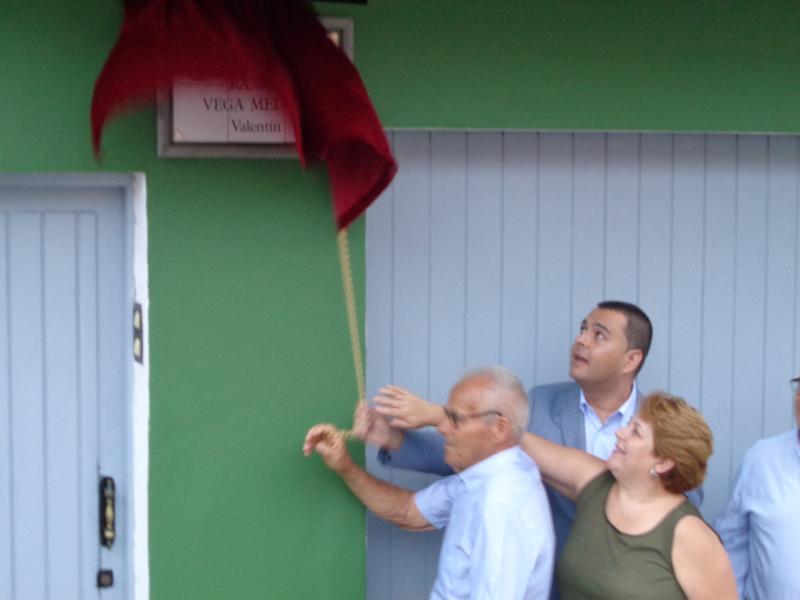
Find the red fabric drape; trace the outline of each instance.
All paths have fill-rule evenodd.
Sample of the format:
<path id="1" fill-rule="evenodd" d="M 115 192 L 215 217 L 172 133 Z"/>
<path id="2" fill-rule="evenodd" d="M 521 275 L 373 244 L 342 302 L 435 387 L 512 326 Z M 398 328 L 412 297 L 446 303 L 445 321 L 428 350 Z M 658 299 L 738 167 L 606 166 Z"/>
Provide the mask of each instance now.
<path id="1" fill-rule="evenodd" d="M 356 219 L 389 184 L 397 169 L 380 123 L 358 73 L 345 54 L 330 41 L 307 0 L 126 0 L 123 24 L 118 38 L 95 84 L 91 113 L 92 134 L 95 153 L 99 153 L 103 128 L 109 118 L 128 105 L 150 101 L 157 90 L 170 87 L 175 78 L 214 79 L 260 83 L 274 91 L 280 99 L 294 129 L 298 153 L 302 163 L 318 158 L 327 163 L 337 227 L 343 229 Z"/>

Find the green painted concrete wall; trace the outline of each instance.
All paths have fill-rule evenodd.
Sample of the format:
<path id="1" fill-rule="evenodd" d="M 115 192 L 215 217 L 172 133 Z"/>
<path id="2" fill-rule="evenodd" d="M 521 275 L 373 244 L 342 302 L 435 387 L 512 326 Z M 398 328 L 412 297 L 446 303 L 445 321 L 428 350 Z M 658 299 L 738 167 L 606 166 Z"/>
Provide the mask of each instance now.
<path id="1" fill-rule="evenodd" d="M 49 0 L 44 2 L 4 4 L 0 27 L 0 169 L 4 172 L 77 171 L 143 171 L 147 176 L 149 232 L 151 403 L 150 522 L 151 596 L 154 600 L 192 600 L 362 597 L 364 588 L 364 511 L 318 461 L 302 458 L 301 443 L 308 426 L 323 419 L 347 426 L 356 394 L 339 272 L 334 227 L 324 170 L 316 168 L 305 173 L 295 161 L 163 160 L 155 156 L 155 113 L 150 107 L 115 120 L 106 133 L 103 166 L 97 166 L 91 152 L 88 115 L 93 83 L 118 32 L 121 10 L 116 2 L 93 0 L 71 3 Z M 359 290 L 363 289 L 363 227 L 354 230 L 353 251 Z"/>
<path id="2" fill-rule="evenodd" d="M 88 114 L 93 82 L 116 36 L 122 10 L 116 2 L 94 0 L 22 2 L 4 2 L 0 33 L 0 169 L 4 172 L 75 171 L 144 171 L 148 183 L 151 319 L 151 397 L 150 542 L 152 599 L 161 600 L 308 598 L 358 599 L 364 596 L 363 510 L 317 460 L 302 459 L 299 446 L 307 426 L 321 419 L 347 425 L 355 393 L 325 173 L 317 167 L 305 172 L 292 161 L 164 160 L 155 157 L 155 116 L 151 106 L 119 118 L 107 131 L 103 166 L 96 165 L 90 149 Z M 323 13 L 353 16 L 356 29 L 356 61 L 387 127 L 800 131 L 799 42 L 800 8 L 793 2 L 555 2 L 450 0 L 370 0 L 367 6 L 319 4 Z M 363 224 L 358 224 L 353 235 L 358 288 L 363 291 Z"/>
<path id="3" fill-rule="evenodd" d="M 783 0 L 748 1 L 670 0 L 371 0 L 363 7 L 339 5 L 335 12 L 356 16 L 356 59 L 386 126 L 394 127 L 474 127 L 547 129 L 800 132 L 800 40 L 800 3 Z"/>

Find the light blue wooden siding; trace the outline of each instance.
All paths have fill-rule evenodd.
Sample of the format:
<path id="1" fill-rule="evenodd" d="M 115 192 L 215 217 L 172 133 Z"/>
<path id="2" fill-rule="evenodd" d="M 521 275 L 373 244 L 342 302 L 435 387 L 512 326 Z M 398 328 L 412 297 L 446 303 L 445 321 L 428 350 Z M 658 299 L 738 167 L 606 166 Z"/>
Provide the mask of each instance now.
<path id="1" fill-rule="evenodd" d="M 446 401 L 448 388 L 465 368 L 498 361 L 516 371 L 527 386 L 566 379 L 569 348 L 582 318 L 600 299 L 623 299 L 639 303 L 654 320 L 655 335 L 651 354 L 638 380 L 642 390 L 662 388 L 683 396 L 704 412 L 717 438 L 706 485 L 705 515 L 712 519 L 722 507 L 744 451 L 758 439 L 787 429 L 792 424 L 788 380 L 800 370 L 800 248 L 798 244 L 798 137 L 625 134 L 396 132 L 391 139 L 401 169 L 394 183 L 367 214 L 367 380 L 370 394 L 389 381 L 410 388 L 440 403 Z M 370 516 L 368 527 L 368 598 L 424 599 L 434 576 L 438 537 L 402 532 Z M 380 467 L 368 451 L 368 465 L 377 475 L 414 489 L 426 485 L 430 477 Z"/>

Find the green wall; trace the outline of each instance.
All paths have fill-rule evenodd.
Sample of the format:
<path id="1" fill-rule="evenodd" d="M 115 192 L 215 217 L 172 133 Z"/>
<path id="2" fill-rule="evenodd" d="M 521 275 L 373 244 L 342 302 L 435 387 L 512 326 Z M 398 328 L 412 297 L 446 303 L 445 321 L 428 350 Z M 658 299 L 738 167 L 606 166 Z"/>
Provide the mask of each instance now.
<path id="1" fill-rule="evenodd" d="M 369 0 L 367 7 L 340 6 L 328 12 L 355 16 L 356 59 L 385 125 L 392 127 L 470 127 L 547 129 L 800 132 L 800 3 L 784 0 L 746 1 L 671 0 Z"/>
<path id="2" fill-rule="evenodd" d="M 0 170 L 7 172 L 64 171 L 144 171 L 147 177 L 149 220 L 151 383 L 150 541 L 152 599 L 193 600 L 228 598 L 361 598 L 364 592 L 363 510 L 316 459 L 304 460 L 299 451 L 305 428 L 321 419 L 347 425 L 355 393 L 325 173 L 318 167 L 305 172 L 292 161 L 164 160 L 155 157 L 155 117 L 151 106 L 117 119 L 106 132 L 104 164 L 98 166 L 91 155 L 88 114 L 93 82 L 115 38 L 122 12 L 117 2 L 98 0 L 5 2 L 0 31 Z M 800 131 L 799 10 L 794 2 L 555 2 L 451 0 L 370 0 L 367 6 L 319 4 L 324 13 L 354 16 L 357 63 L 387 127 Z M 353 247 L 359 291 L 363 289 L 363 225 L 356 226 Z"/>
<path id="3" fill-rule="evenodd" d="M 356 394 L 339 272 L 333 220 L 324 170 L 316 168 L 305 173 L 295 161 L 165 160 L 155 157 L 155 113 L 150 107 L 113 121 L 104 140 L 104 161 L 99 168 L 91 153 L 88 115 L 93 83 L 118 30 L 121 13 L 118 3 L 98 0 L 69 3 L 51 1 L 6 5 L 0 26 L 0 170 L 7 172 L 58 171 L 143 171 L 147 178 L 149 231 L 151 407 L 150 520 L 151 595 L 154 600 L 189 600 L 362 597 L 364 588 L 364 510 L 316 459 L 304 459 L 300 447 L 307 427 L 323 419 L 347 426 Z M 363 297 L 363 223 L 352 236 L 359 295 Z"/>

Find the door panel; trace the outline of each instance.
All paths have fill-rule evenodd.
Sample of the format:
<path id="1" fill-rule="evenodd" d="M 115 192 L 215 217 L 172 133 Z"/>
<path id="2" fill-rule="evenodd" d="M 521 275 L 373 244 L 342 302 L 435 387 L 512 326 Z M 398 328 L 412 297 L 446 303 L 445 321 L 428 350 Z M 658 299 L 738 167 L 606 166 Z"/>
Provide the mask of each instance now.
<path id="1" fill-rule="evenodd" d="M 45 598 L 46 548 L 45 450 L 44 427 L 45 414 L 42 303 L 43 287 L 41 270 L 42 258 L 41 219 L 39 215 L 27 213 L 10 213 L 8 222 L 9 253 L 7 294 L 10 298 L 8 319 L 10 323 L 10 372 L 7 376 L 11 387 L 10 410 L 11 436 L 12 516 L 14 524 L 12 556 L 14 566 L 13 575 L 16 595 L 11 598 Z"/>

